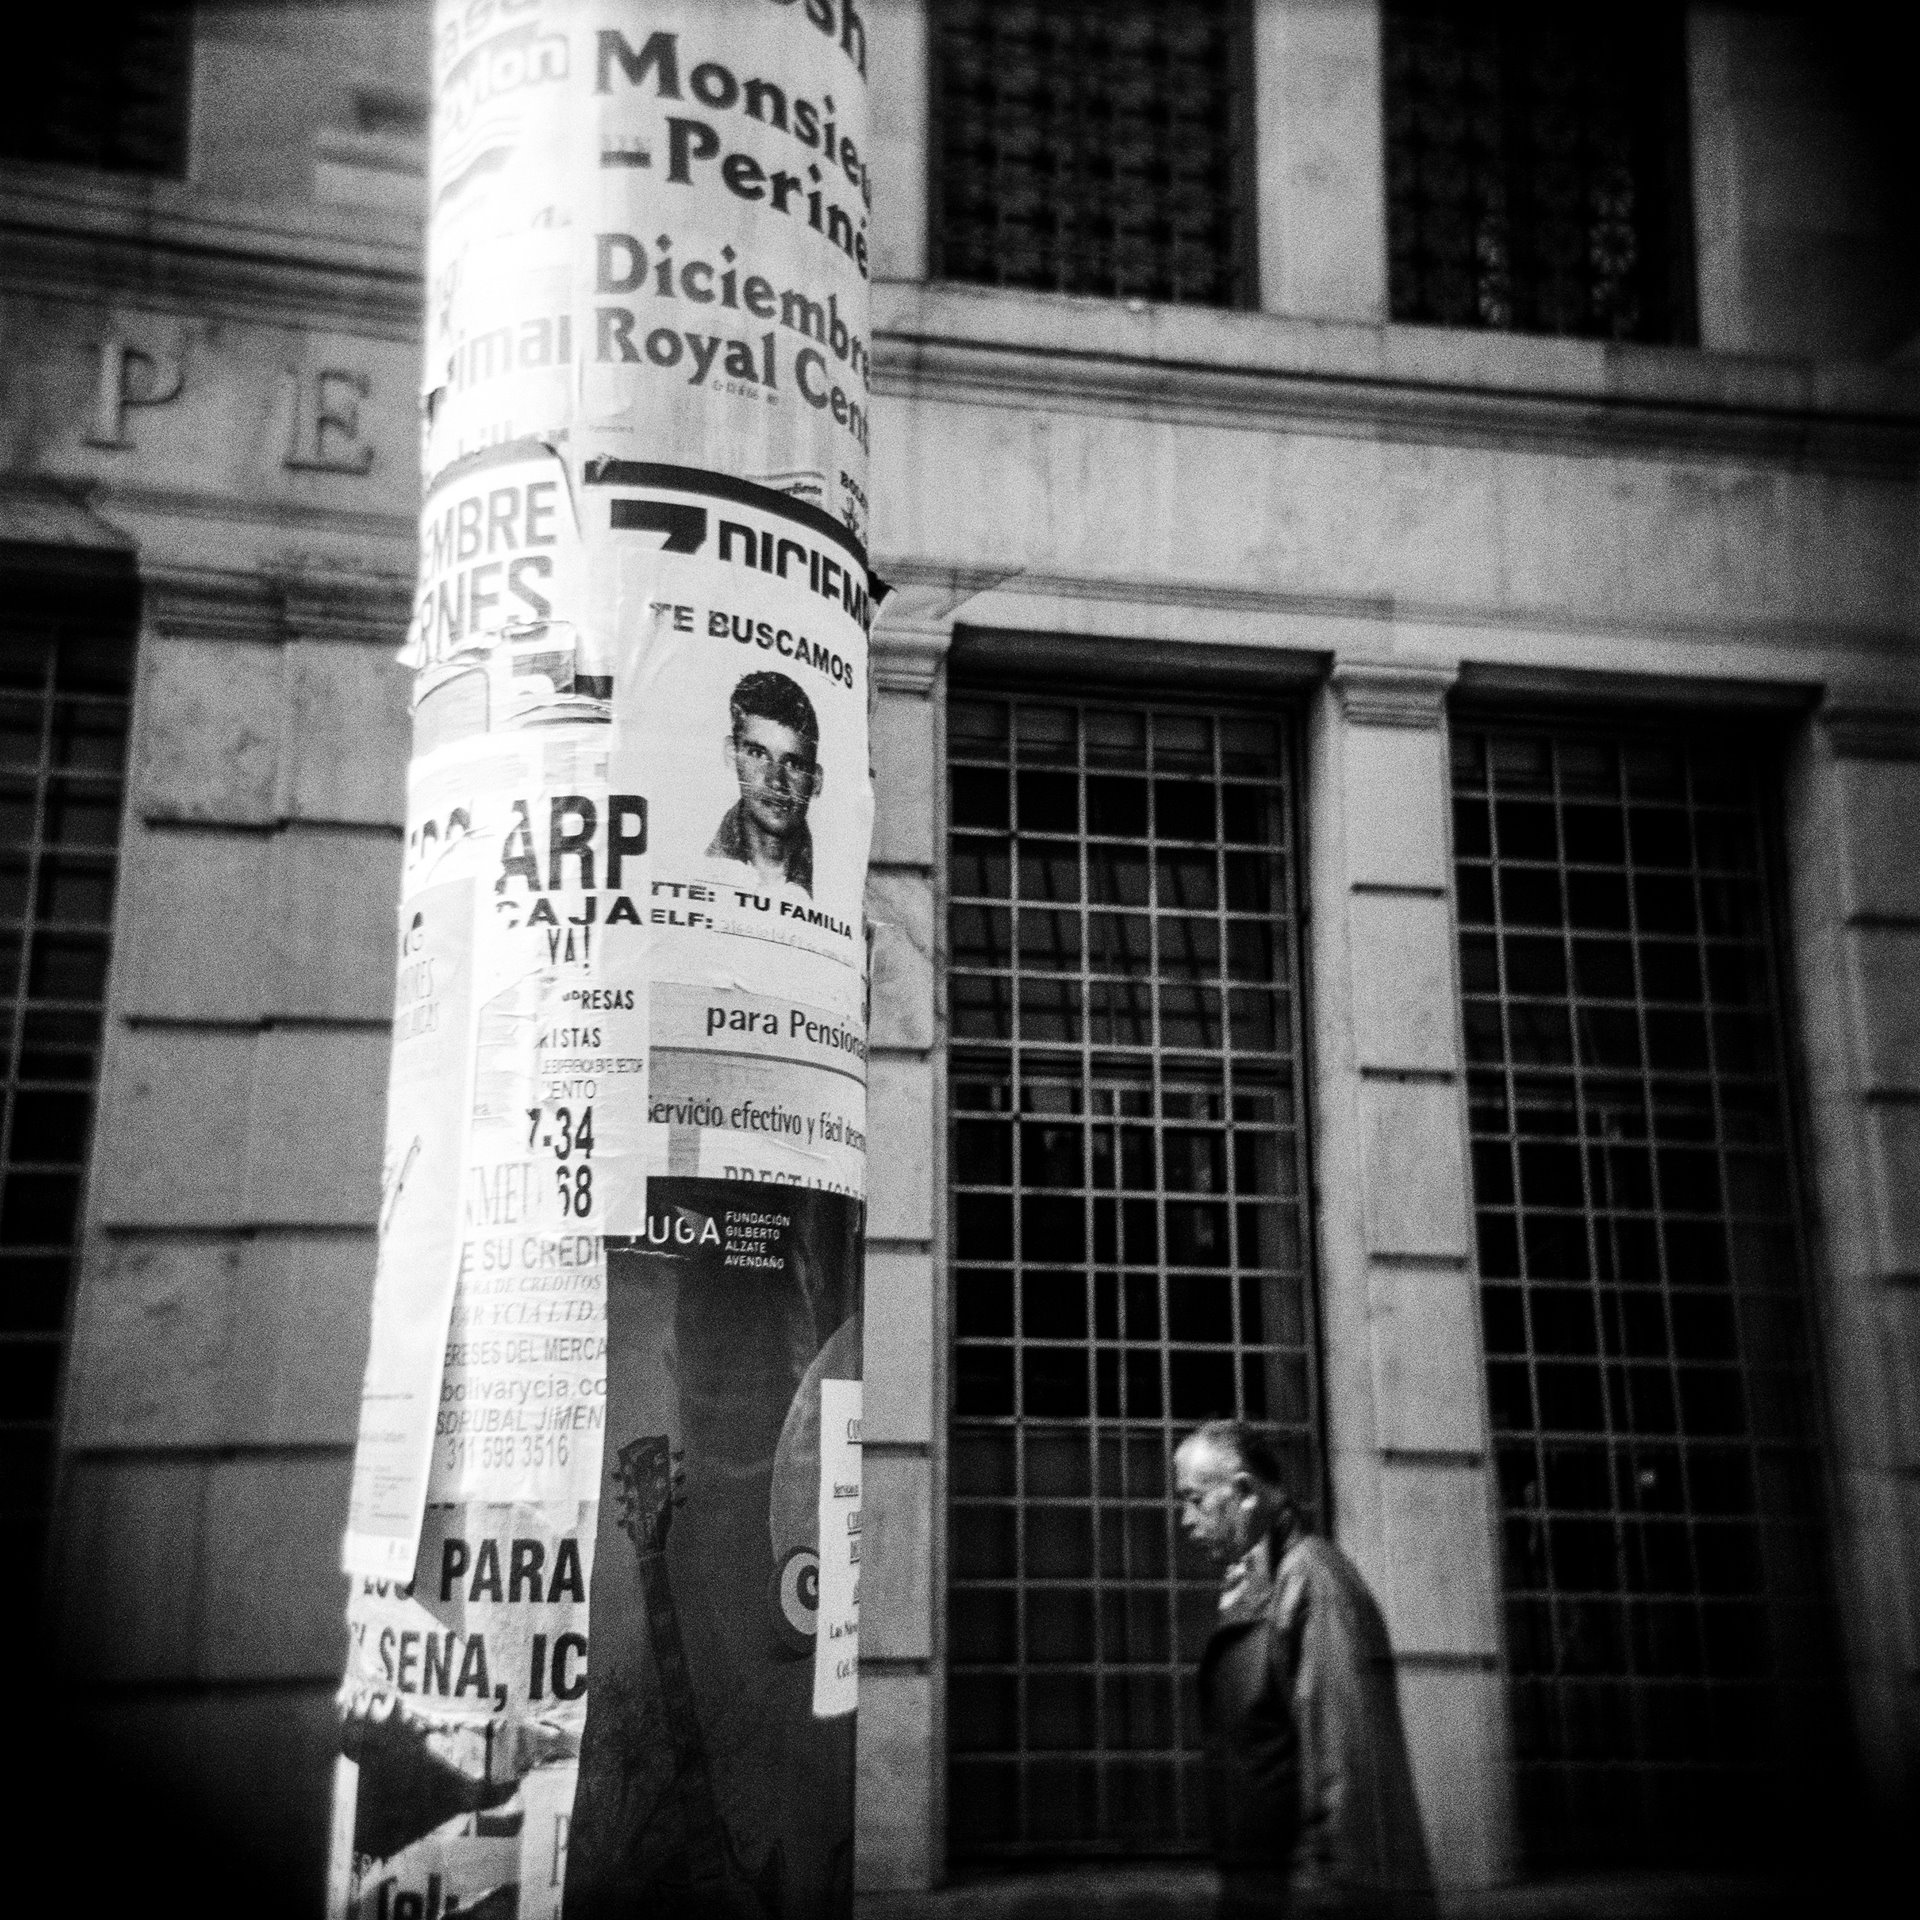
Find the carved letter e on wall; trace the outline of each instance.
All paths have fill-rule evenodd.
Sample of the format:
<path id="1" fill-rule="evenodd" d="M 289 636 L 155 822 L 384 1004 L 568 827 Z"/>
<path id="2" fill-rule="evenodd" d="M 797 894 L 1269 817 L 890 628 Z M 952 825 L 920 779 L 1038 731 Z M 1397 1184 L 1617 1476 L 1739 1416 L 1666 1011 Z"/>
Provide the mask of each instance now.
<path id="1" fill-rule="evenodd" d="M 371 395 L 371 381 L 366 374 L 353 370 L 326 369 L 310 375 L 296 374 L 291 439 L 283 464 L 287 469 L 360 475 L 369 472 L 374 460 L 374 448 L 360 436 L 360 407 Z"/>

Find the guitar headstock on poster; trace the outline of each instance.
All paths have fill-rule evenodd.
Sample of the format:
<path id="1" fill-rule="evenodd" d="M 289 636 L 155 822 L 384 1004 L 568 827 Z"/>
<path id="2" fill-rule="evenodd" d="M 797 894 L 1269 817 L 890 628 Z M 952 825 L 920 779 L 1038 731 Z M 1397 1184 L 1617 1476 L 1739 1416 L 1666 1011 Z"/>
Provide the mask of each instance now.
<path id="1" fill-rule="evenodd" d="M 676 1462 L 668 1435 L 650 1435 L 635 1439 L 619 1448 L 613 1473 L 620 1525 L 641 1558 L 665 1553 L 674 1506 L 684 1504 L 683 1467 Z"/>

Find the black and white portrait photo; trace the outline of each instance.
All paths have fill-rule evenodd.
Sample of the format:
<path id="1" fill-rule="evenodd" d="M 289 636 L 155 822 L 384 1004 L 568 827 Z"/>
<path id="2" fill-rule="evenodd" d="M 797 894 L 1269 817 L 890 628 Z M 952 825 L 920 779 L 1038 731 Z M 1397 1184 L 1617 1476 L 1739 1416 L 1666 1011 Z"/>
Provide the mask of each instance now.
<path id="1" fill-rule="evenodd" d="M 723 817 L 707 851 L 708 857 L 752 866 L 757 880 L 769 886 L 792 885 L 811 897 L 813 888 L 813 842 L 808 820 L 809 803 L 823 790 L 825 771 L 818 757 L 819 723 L 812 703 L 797 682 L 776 671 L 755 671 L 734 686 L 729 701 L 730 722 L 722 756 L 738 780 L 739 798 Z"/>

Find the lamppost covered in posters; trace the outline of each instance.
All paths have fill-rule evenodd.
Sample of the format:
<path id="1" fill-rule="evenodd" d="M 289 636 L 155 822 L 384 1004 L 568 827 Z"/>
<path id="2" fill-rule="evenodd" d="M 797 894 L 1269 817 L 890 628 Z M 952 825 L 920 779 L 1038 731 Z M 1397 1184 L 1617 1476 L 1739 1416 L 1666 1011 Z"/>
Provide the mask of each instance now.
<path id="1" fill-rule="evenodd" d="M 865 1154 L 868 631 L 875 598 L 865 554 L 869 390 L 865 20 L 847 0 L 442 0 L 435 13 L 420 577 L 410 636 L 414 724 L 373 1324 L 343 1561 L 352 1581 L 328 1902 L 334 1915 L 842 1914 L 850 1904 L 860 1511 L 861 1246 Z"/>

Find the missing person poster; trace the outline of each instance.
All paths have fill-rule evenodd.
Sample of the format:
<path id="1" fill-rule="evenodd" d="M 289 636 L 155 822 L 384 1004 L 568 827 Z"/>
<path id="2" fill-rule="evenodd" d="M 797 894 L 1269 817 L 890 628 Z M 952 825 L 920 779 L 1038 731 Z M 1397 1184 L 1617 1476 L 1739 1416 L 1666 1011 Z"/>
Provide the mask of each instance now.
<path id="1" fill-rule="evenodd" d="M 583 522 L 608 534 L 593 547 L 588 586 L 593 620 L 642 642 L 633 648 L 635 750 L 671 790 L 674 803 L 657 808 L 652 852 L 656 890 L 654 1072 L 650 1112 L 665 1134 L 666 1172 L 864 1192 L 866 1051 L 863 892 L 873 806 L 866 759 L 868 574 L 853 536 L 805 502 L 752 485 L 643 462 L 592 461 L 581 488 Z"/>
<path id="2" fill-rule="evenodd" d="M 860 1523 L 859 1406 L 868 1034 L 864 888 L 871 830 L 868 639 L 878 590 L 866 562 L 870 374 L 864 12 L 841 0 L 441 0 L 436 10 L 420 576 L 404 658 L 414 669 L 414 737 L 374 1330 L 344 1561 L 352 1578 L 329 1903 L 337 1916 L 722 1912 L 800 1920 L 850 1911 Z"/>

